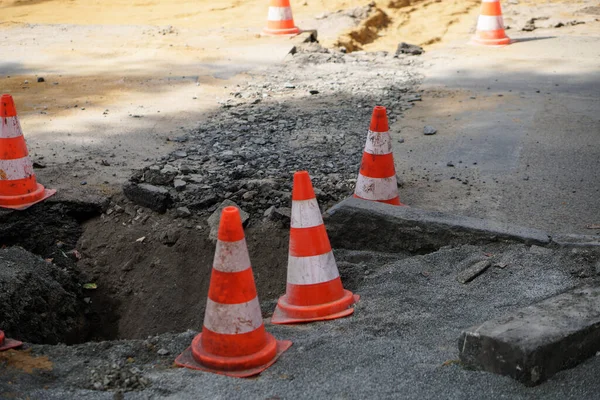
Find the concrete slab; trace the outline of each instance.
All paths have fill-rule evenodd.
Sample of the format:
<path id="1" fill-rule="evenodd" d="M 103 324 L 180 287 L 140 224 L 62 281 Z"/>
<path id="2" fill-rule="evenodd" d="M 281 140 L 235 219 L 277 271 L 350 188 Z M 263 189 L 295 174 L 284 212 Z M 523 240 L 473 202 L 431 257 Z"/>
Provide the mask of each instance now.
<path id="1" fill-rule="evenodd" d="M 448 214 L 440 212 L 421 210 L 410 207 L 396 207 L 385 204 L 352 198 L 348 198 L 328 211 L 324 217 L 332 245 L 337 248 L 393 252 L 406 251 L 428 251 L 450 245 L 491 243 L 498 241 L 516 242 L 530 244 L 546 245 L 550 243 L 550 238 L 545 232 L 500 222 Z"/>
<path id="2" fill-rule="evenodd" d="M 425 64 L 422 100 L 392 127 L 397 172 L 403 183 L 400 194 L 404 203 L 420 208 L 491 219 L 540 228 L 552 233 L 569 232 L 584 234 L 592 233 L 585 226 L 598 223 L 600 176 L 596 172 L 599 166 L 600 103 L 598 95 L 600 91 L 600 38 L 596 24 L 586 25 L 586 35 L 565 35 L 557 30 L 537 30 L 533 33 L 509 31 L 516 42 L 504 48 L 469 46 L 463 42 L 438 50 L 428 52 L 419 58 Z M 439 131 L 433 136 L 423 136 L 423 128 L 429 124 Z M 401 137 L 403 144 L 396 144 Z"/>
<path id="3" fill-rule="evenodd" d="M 561 370 L 573 367 L 600 350 L 600 286 L 575 289 L 533 305 L 473 327 L 463 332 L 459 340 L 460 359 L 467 366 L 511 377 L 529 386 L 540 384 Z"/>

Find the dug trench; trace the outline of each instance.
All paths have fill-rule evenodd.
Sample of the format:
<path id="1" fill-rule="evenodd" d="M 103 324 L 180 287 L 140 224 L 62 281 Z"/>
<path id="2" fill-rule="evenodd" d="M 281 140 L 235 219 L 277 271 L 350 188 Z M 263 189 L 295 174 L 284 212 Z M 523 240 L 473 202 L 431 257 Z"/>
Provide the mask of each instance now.
<path id="1" fill-rule="evenodd" d="M 209 238 L 210 229 L 206 218 L 217 209 L 216 205 L 204 213 L 185 217 L 179 216 L 175 209 L 160 214 L 134 204 L 121 195 L 109 199 L 93 198 L 70 200 L 61 195 L 23 211 L 3 211 L 0 215 L 0 241 L 4 247 L 0 250 L 0 328 L 12 337 L 34 344 L 68 344 L 119 339 L 138 339 L 169 332 L 183 332 L 189 329 L 201 329 L 215 247 L 215 242 Z M 289 220 L 284 217 L 253 217 L 248 220 L 245 233 L 264 318 L 271 317 L 278 297 L 285 292 L 289 230 Z M 368 263 L 359 256 L 350 255 L 337 263 L 347 289 L 355 290 L 364 275 Z"/>

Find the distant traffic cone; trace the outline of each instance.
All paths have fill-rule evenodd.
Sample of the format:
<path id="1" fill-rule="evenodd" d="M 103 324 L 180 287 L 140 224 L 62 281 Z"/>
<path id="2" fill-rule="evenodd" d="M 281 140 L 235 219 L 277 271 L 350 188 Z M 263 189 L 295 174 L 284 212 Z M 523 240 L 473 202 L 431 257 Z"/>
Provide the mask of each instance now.
<path id="1" fill-rule="evenodd" d="M 23 135 L 12 96 L 5 94 L 0 99 L 0 207 L 22 210 L 27 208 L 34 204 L 44 200 L 54 194 L 56 190 L 45 189 L 42 185 L 37 183 L 36 178 Z"/>
<path id="2" fill-rule="evenodd" d="M 291 5 L 289 0 L 271 0 L 268 12 L 267 25 L 263 32 L 270 35 L 287 35 L 296 34 L 300 32 L 299 28 L 295 26 L 292 13 Z"/>
<path id="3" fill-rule="evenodd" d="M 355 189 L 354 197 L 374 201 L 400 206 L 404 205 L 400 201 L 393 155 L 392 141 L 389 132 L 388 120 L 385 107 L 380 106 L 376 106 L 373 111 L 370 128 L 363 154 L 362 161 Z"/>
<path id="4" fill-rule="evenodd" d="M 3 351 L 19 347 L 24 343 L 21 342 L 16 340 L 5 338 L 5 336 L 4 332 L 0 330 L 0 351 Z"/>
<path id="5" fill-rule="evenodd" d="M 211 278 L 202 332 L 193 339 L 191 346 L 176 359 L 175 363 L 180 366 L 240 378 L 257 375 L 274 363 L 282 353 L 293 344 L 289 341 L 276 341 L 274 337 L 265 331 L 240 215 L 238 209 L 230 206 L 225 208 L 222 212 L 218 234 L 218 239 Z"/>
<path id="6" fill-rule="evenodd" d="M 471 42 L 475 44 L 497 46 L 507 45 L 511 43 L 511 39 L 507 36 L 505 32 L 500 0 L 482 0 L 482 5 L 475 35 Z"/>
<path id="7" fill-rule="evenodd" d="M 352 305 L 358 301 L 360 297 L 344 289 L 341 281 L 336 263 L 308 172 L 295 172 L 292 196 L 291 229 L 290 234 L 286 294 L 280 298 L 271 320 L 275 324 L 285 324 L 334 319 L 350 315 L 354 312 Z"/>

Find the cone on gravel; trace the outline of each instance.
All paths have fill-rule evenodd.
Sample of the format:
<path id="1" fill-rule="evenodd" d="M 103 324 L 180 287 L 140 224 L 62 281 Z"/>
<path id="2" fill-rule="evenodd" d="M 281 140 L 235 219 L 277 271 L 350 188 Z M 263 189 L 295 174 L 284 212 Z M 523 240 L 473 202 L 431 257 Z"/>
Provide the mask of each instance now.
<path id="1" fill-rule="evenodd" d="M 507 36 L 505 32 L 500 0 L 482 0 L 481 12 L 478 21 L 475 35 L 472 40 L 472 43 L 481 45 L 498 46 L 507 45 L 511 43 L 511 39 Z"/>
<path id="2" fill-rule="evenodd" d="M 271 320 L 275 324 L 286 324 L 334 319 L 350 315 L 354 312 L 352 305 L 358 301 L 360 297 L 344 289 L 339 274 L 338 270 L 309 175 L 306 171 L 295 172 L 292 196 L 292 205 L 286 294 L 280 298 Z"/>
<path id="3" fill-rule="evenodd" d="M 373 111 L 371 123 L 364 150 L 360 169 L 355 190 L 354 197 L 372 201 L 380 202 L 398 206 L 403 206 L 399 198 L 396 174 L 393 155 L 392 141 L 389 132 L 389 127 L 386 108 L 381 106 L 376 106 Z"/>
<path id="4" fill-rule="evenodd" d="M 3 351 L 19 347 L 23 344 L 22 342 L 15 340 L 6 338 L 4 332 L 0 330 L 0 351 Z"/>
<path id="5" fill-rule="evenodd" d="M 176 359 L 175 363 L 180 366 L 240 378 L 257 375 L 276 362 L 279 356 L 293 344 L 289 341 L 277 341 L 272 335 L 265 331 L 240 215 L 238 209 L 230 206 L 223 209 L 220 222 L 217 245 L 214 260 L 202 332 L 193 339 L 191 346 Z"/>
<path id="6" fill-rule="evenodd" d="M 23 135 L 12 96 L 5 93 L 0 99 L 0 207 L 22 210 L 46 199 L 54 194 L 56 190 L 45 189 L 42 185 L 37 183 L 36 178 Z"/>
<path id="7" fill-rule="evenodd" d="M 268 12 L 267 25 L 263 31 L 265 34 L 272 35 L 291 35 L 300 33 L 300 29 L 295 26 L 292 13 L 291 5 L 289 0 L 271 0 Z"/>

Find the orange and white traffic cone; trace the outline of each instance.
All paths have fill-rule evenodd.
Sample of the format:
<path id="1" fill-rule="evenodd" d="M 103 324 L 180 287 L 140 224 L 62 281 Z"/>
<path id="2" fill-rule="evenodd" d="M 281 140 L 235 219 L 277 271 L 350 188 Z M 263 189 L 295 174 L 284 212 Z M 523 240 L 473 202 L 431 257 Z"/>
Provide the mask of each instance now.
<path id="1" fill-rule="evenodd" d="M 507 36 L 505 32 L 500 0 L 482 0 L 482 6 L 476 29 L 476 33 L 472 40 L 472 43 L 481 45 L 500 46 L 511 44 L 511 39 Z"/>
<path id="2" fill-rule="evenodd" d="M 45 189 L 42 185 L 37 183 L 36 178 L 23 135 L 12 96 L 5 94 L 0 99 L 0 207 L 22 210 L 46 199 L 55 193 L 55 190 Z"/>
<path id="3" fill-rule="evenodd" d="M 298 34 L 300 30 L 294 23 L 291 6 L 289 0 L 271 0 L 268 12 L 267 27 L 262 31 L 266 34 L 271 35 L 287 35 Z"/>
<path id="4" fill-rule="evenodd" d="M 358 301 L 360 297 L 344 289 L 341 280 L 319 207 L 308 172 L 302 171 L 295 173 L 292 197 L 292 205 L 286 294 L 280 298 L 271 320 L 275 324 L 285 324 L 334 319 L 350 315 L 354 312 L 352 305 Z"/>
<path id="5" fill-rule="evenodd" d="M 389 133 L 389 125 L 385 107 L 380 106 L 376 106 L 373 111 L 370 128 L 363 154 L 360 170 L 357 181 L 355 190 L 354 197 L 372 201 L 380 202 L 398 206 L 403 206 L 399 198 L 396 174 L 393 155 L 393 149 L 391 137 Z"/>
<path id="6" fill-rule="evenodd" d="M 226 207 L 222 212 L 218 234 L 218 239 L 211 278 L 202 332 L 193 339 L 191 346 L 176 359 L 175 363 L 180 366 L 240 378 L 257 375 L 270 366 L 293 344 L 289 341 L 278 341 L 265 330 L 239 211 L 236 207 Z"/>
<path id="7" fill-rule="evenodd" d="M 3 351 L 19 347 L 23 344 L 22 342 L 15 340 L 6 338 L 4 332 L 0 330 L 0 351 Z"/>

